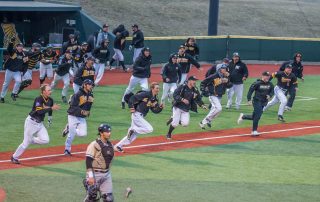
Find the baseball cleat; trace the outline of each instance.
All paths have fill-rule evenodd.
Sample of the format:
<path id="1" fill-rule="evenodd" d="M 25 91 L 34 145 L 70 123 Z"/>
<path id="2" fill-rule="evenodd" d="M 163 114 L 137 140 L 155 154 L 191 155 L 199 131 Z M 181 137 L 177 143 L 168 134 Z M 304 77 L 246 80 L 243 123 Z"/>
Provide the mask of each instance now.
<path id="1" fill-rule="evenodd" d="M 202 123 L 202 120 L 199 124 L 199 125 L 204 131 L 205 127 L 205 124 Z"/>
<path id="2" fill-rule="evenodd" d="M 17 95 L 12 93 L 11 96 L 12 100 L 15 101 L 16 101 L 17 96 L 15 96 Z"/>
<path id="3" fill-rule="evenodd" d="M 243 115 L 245 114 L 242 113 L 241 112 L 237 121 L 238 124 L 241 124 L 243 120 Z"/>
<path id="4" fill-rule="evenodd" d="M 285 121 L 282 115 L 278 115 L 278 120 L 282 122 L 286 122 Z"/>
<path id="5" fill-rule="evenodd" d="M 119 146 L 114 146 L 114 149 L 115 151 L 123 153 L 125 151 Z"/>
<path id="6" fill-rule="evenodd" d="M 0 103 L 5 103 L 5 102 L 4 98 L 0 98 Z"/>
<path id="7" fill-rule="evenodd" d="M 127 199 L 129 197 L 132 192 L 132 191 L 131 187 L 127 187 L 126 189 L 125 196 Z"/>
<path id="8" fill-rule="evenodd" d="M 168 126 L 172 123 L 173 119 L 172 116 L 166 123 L 167 127 Z"/>
<path id="9" fill-rule="evenodd" d="M 66 149 L 64 152 L 64 155 L 68 156 L 72 156 L 71 152 L 70 151 Z"/>
<path id="10" fill-rule="evenodd" d="M 256 137 L 260 135 L 258 132 L 259 131 L 252 131 L 251 135 L 253 136 L 251 137 Z"/>
<path id="11" fill-rule="evenodd" d="M 285 106 L 285 111 L 291 111 L 291 107 Z"/>
<path id="12" fill-rule="evenodd" d="M 67 99 L 66 96 L 62 96 L 62 101 L 63 103 L 67 103 Z"/>
<path id="13" fill-rule="evenodd" d="M 122 109 L 125 109 L 125 102 L 123 102 L 121 103 Z"/>
<path id="14" fill-rule="evenodd" d="M 209 121 L 206 125 L 210 128 L 212 127 L 212 125 Z"/>
<path id="15" fill-rule="evenodd" d="M 65 137 L 69 132 L 69 127 L 67 123 L 62 133 L 62 137 Z"/>
<path id="16" fill-rule="evenodd" d="M 171 140 L 172 138 L 171 134 L 167 134 L 166 137 L 167 140 Z"/>
<path id="17" fill-rule="evenodd" d="M 20 161 L 12 156 L 11 158 L 11 162 L 14 164 L 20 164 Z"/>

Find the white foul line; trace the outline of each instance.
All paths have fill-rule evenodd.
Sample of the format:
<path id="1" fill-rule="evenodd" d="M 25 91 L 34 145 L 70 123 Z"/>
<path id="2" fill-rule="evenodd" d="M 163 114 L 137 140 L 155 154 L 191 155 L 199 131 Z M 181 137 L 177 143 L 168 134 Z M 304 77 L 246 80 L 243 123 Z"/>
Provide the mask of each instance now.
<path id="1" fill-rule="evenodd" d="M 192 142 L 208 140 L 217 139 L 227 138 L 238 137 L 247 136 L 251 136 L 251 132 L 250 134 L 242 134 L 230 135 L 214 137 L 200 138 L 184 140 L 171 141 L 167 142 L 156 143 L 139 145 L 133 146 L 123 147 L 126 149 L 139 148 L 156 146 L 165 145 L 175 144 L 179 143 Z M 316 128 L 320 128 L 320 126 L 309 126 L 307 127 L 293 128 L 289 129 L 277 130 L 272 131 L 260 132 L 260 134 L 267 134 L 283 132 L 308 129 Z M 64 154 L 51 154 L 53 155 L 48 155 L 32 157 L 18 159 L 21 161 L 24 161 L 37 159 L 48 158 L 52 157 L 65 156 Z M 84 154 L 85 152 L 86 151 L 83 151 L 79 152 L 74 152 L 71 154 Z M 9 162 L 12 160 L 2 160 L 0 163 L 4 163 Z"/>

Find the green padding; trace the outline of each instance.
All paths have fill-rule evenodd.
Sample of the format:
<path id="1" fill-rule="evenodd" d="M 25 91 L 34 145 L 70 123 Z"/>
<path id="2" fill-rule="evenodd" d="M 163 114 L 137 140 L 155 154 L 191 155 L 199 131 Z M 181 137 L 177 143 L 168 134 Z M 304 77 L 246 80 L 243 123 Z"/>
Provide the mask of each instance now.
<path id="1" fill-rule="evenodd" d="M 257 58 L 257 60 L 260 60 L 260 41 L 255 39 L 239 39 L 231 38 L 229 44 L 229 57 L 231 58 L 233 53 L 235 52 L 239 52 L 241 59 L 247 60 L 253 58 Z"/>
<path id="2" fill-rule="evenodd" d="M 283 41 L 265 40 L 261 40 L 261 53 L 260 60 L 276 60 L 274 61 L 282 60 L 286 60 L 291 59 L 292 53 L 293 55 L 292 44 L 294 42 L 290 41 Z"/>
<path id="3" fill-rule="evenodd" d="M 293 41 L 293 47 L 292 45 L 293 50 L 292 53 L 300 52 L 303 56 L 303 60 L 306 61 L 320 61 L 319 53 L 320 43 L 319 41 Z"/>

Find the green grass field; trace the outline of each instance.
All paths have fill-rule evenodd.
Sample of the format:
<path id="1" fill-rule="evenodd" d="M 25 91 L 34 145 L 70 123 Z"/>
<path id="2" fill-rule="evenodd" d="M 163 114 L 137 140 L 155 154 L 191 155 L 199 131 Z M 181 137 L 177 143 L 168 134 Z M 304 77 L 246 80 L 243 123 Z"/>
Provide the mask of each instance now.
<path id="1" fill-rule="evenodd" d="M 150 201 L 158 202 L 163 201 L 228 201 L 232 202 L 239 201 L 288 201 L 307 202 L 320 201 L 320 176 L 319 169 L 320 165 L 319 152 L 320 134 L 307 136 L 251 142 L 181 150 L 122 157 L 116 158 L 113 164 L 112 171 L 115 197 L 116 201 Z M 81 201 L 84 196 L 84 190 L 81 183 L 85 168 L 84 162 L 75 162 L 77 163 L 60 164 L 23 169 L 0 171 L 0 186 L 5 188 L 8 196 L 8 202 L 15 201 L 31 202 L 36 201 Z M 127 200 L 123 196 L 124 191 L 127 186 L 131 186 L 134 191 L 133 195 Z"/>
<path id="2" fill-rule="evenodd" d="M 127 201 L 241 201 L 305 201 L 320 201 L 320 176 L 319 169 L 320 165 L 319 152 L 320 134 L 306 136 L 277 139 L 180 150 L 121 157 L 114 158 L 112 170 L 115 197 L 117 201 L 125 201 L 123 194 L 126 186 L 132 186 L 134 193 Z M 75 162 L 20 169 L 0 171 L 0 187 L 4 188 L 7 193 L 7 202 L 23 201 L 27 202 L 40 201 L 82 201 L 84 194 L 82 179 L 85 175 L 85 162 Z M 122 138 L 130 125 L 130 114 L 128 110 L 121 110 L 120 105 L 121 96 L 126 86 L 107 86 L 94 89 L 95 100 L 91 116 L 88 120 L 88 136 L 84 138 L 75 138 L 74 144 L 88 143 L 96 138 L 97 127 L 102 121 L 111 124 L 113 128 L 112 139 L 116 140 Z M 7 103 L 0 105 L 1 144 L 0 151 L 13 151 L 22 142 L 24 121 L 31 108 L 34 98 L 40 93 L 36 90 L 23 92 L 17 102 L 13 102 L 7 97 Z M 315 89 L 319 82 L 319 76 L 306 76 L 306 81 L 300 84 L 298 96 L 317 98 L 309 101 L 295 101 L 294 110 L 285 114 L 285 118 L 289 122 L 312 120 L 320 120 L 320 109 L 319 105 L 320 91 Z M 30 148 L 48 147 L 52 146 L 63 145 L 65 140 L 60 134 L 66 123 L 67 117 L 66 110 L 68 105 L 62 105 L 62 109 L 53 115 L 54 121 L 53 126 L 49 128 L 50 144 L 42 146 L 31 146 Z M 161 113 L 157 115 L 149 113 L 147 119 L 154 126 L 154 132 L 148 136 L 164 135 L 168 131 L 165 123 L 171 114 L 168 103 L 167 108 Z M 214 123 L 212 130 L 232 128 L 237 128 L 236 120 L 240 112 L 233 109 L 223 111 Z M 178 128 L 174 134 L 201 131 L 197 123 L 208 113 L 200 109 L 198 114 L 191 112 L 191 122 L 189 128 Z M 278 105 L 263 114 L 261 125 L 278 123 L 277 118 Z M 242 106 L 241 112 L 251 113 L 253 108 L 249 106 Z M 60 103 L 60 89 L 53 92 L 53 97 Z M 245 96 L 249 86 L 255 79 L 250 79 L 246 82 Z M 245 122 L 239 127 L 250 127 L 252 122 Z"/>

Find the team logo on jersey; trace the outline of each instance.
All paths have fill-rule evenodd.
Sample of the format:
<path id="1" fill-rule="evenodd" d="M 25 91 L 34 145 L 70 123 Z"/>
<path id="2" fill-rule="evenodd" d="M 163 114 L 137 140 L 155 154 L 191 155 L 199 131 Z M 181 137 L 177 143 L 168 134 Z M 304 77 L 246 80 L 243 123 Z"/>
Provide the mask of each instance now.
<path id="1" fill-rule="evenodd" d="M 237 65 L 236 64 L 235 69 L 239 70 L 240 68 L 241 67 Z"/>

